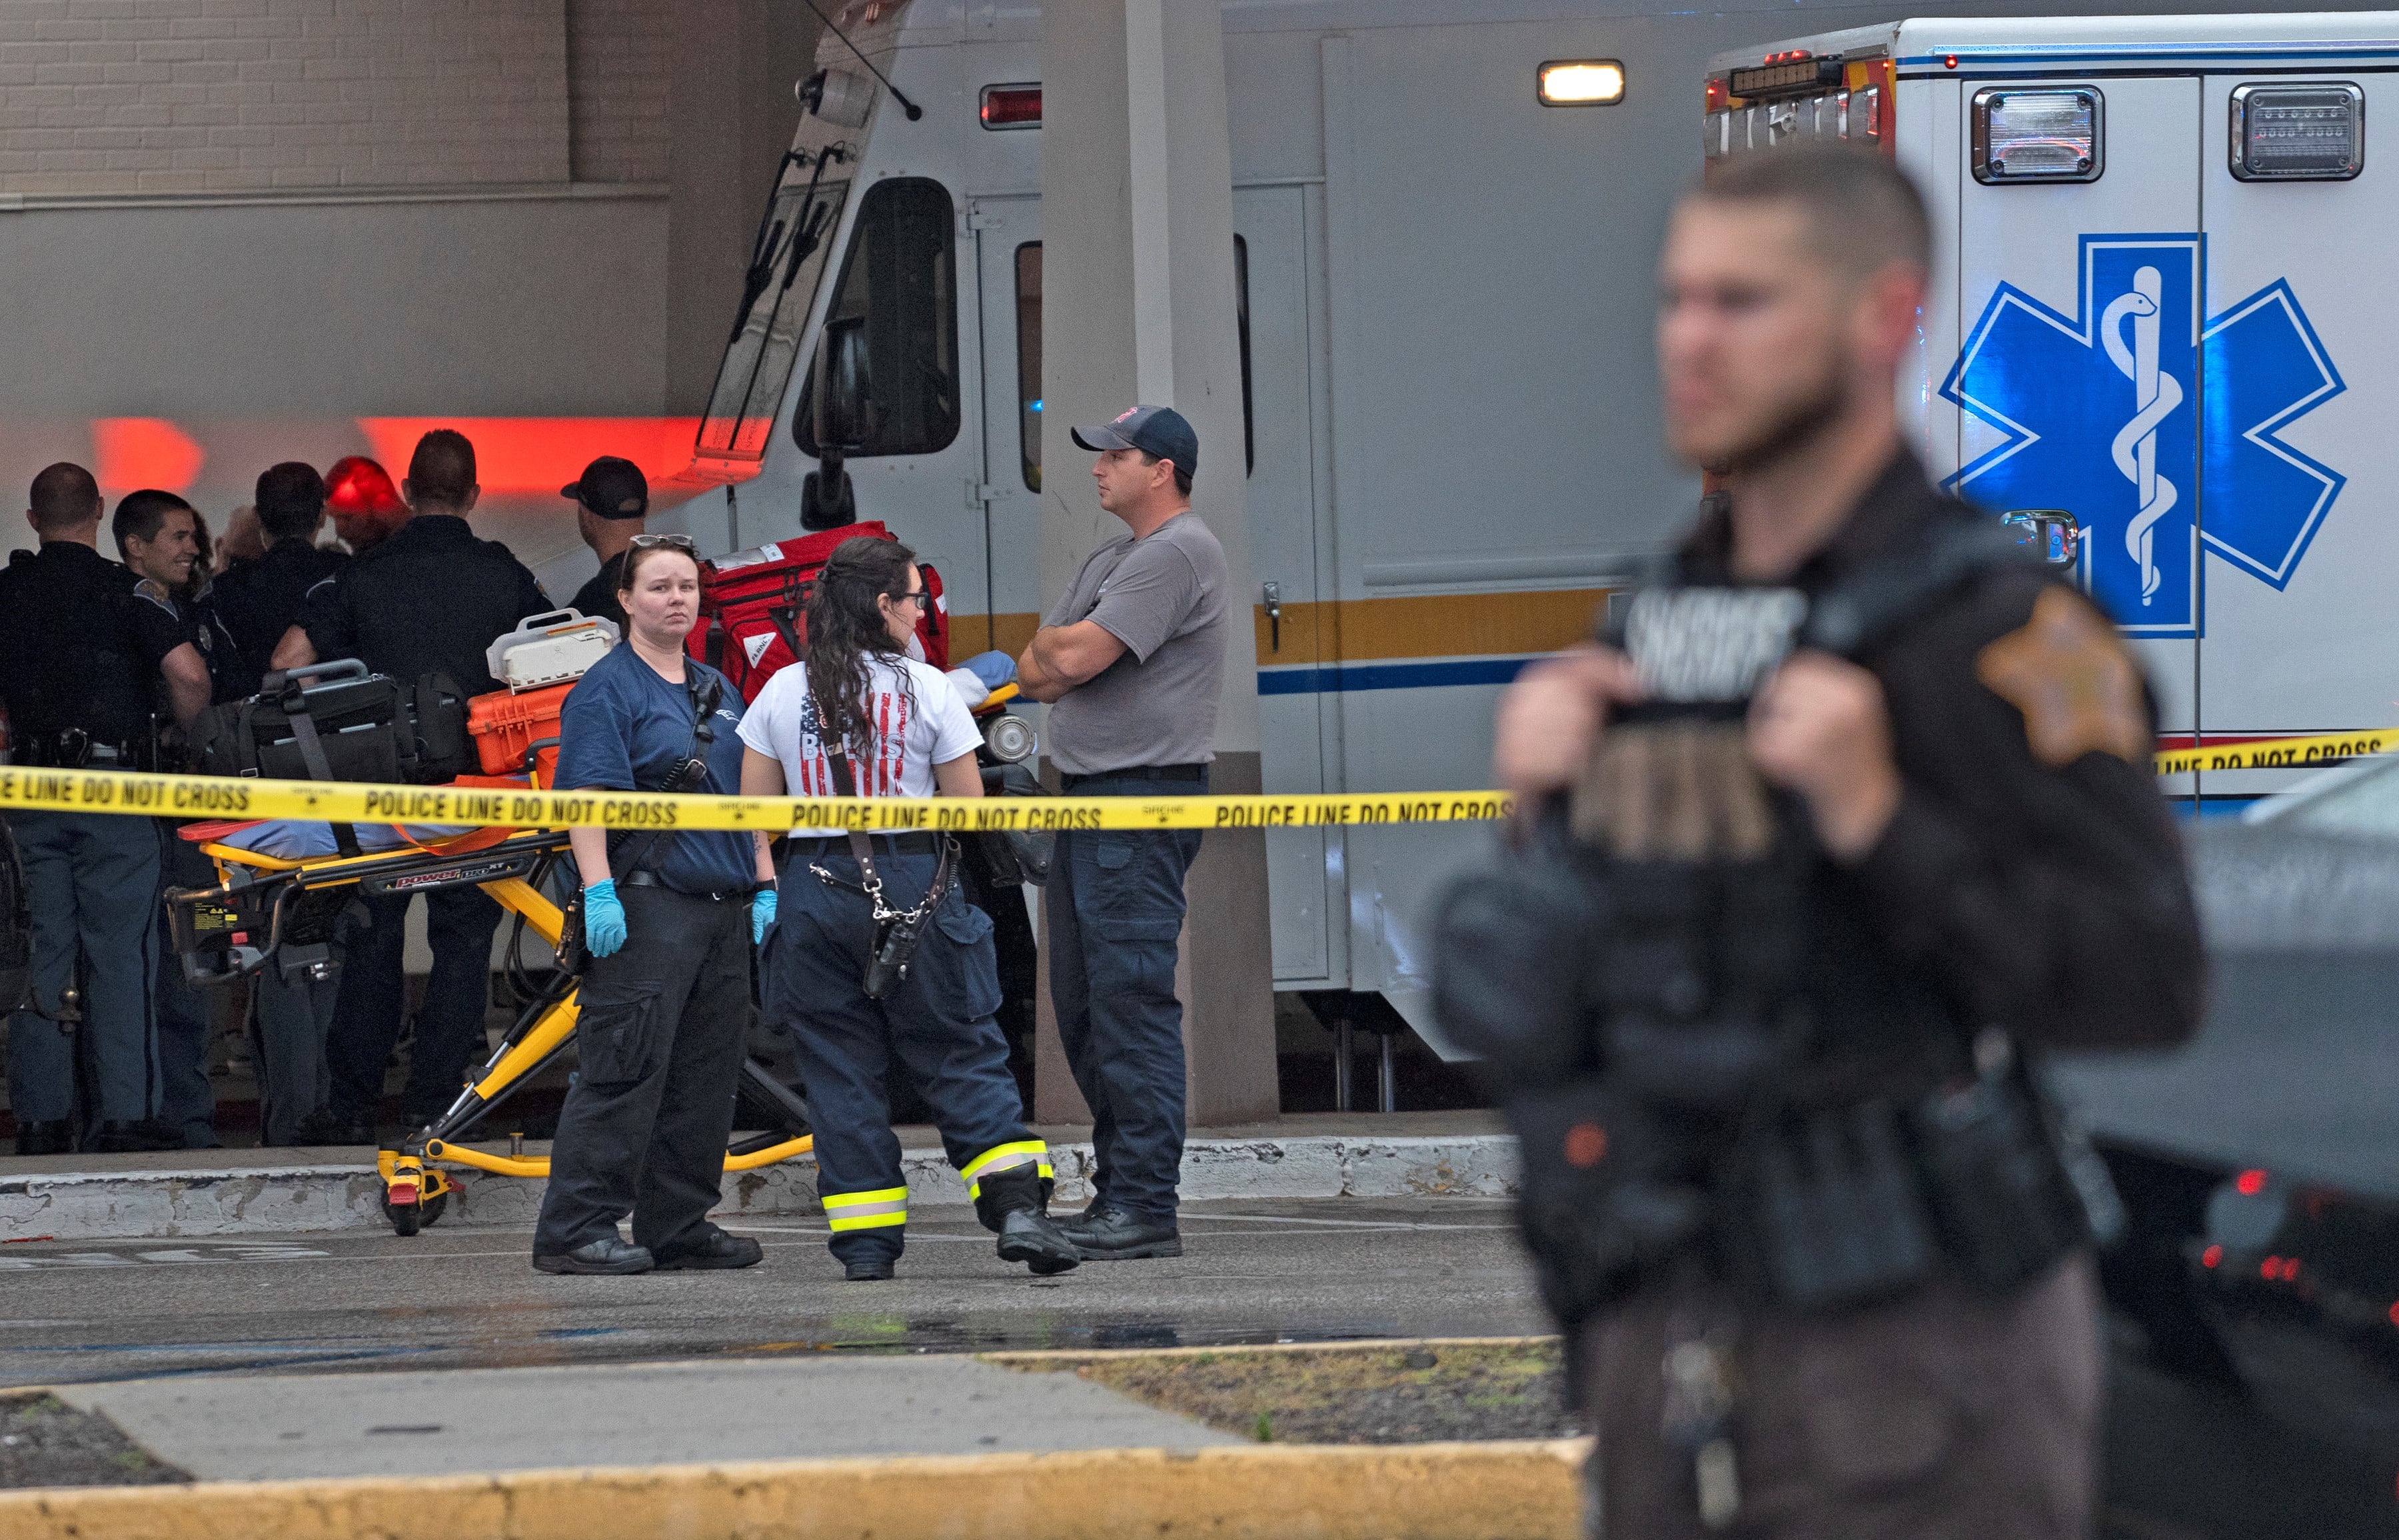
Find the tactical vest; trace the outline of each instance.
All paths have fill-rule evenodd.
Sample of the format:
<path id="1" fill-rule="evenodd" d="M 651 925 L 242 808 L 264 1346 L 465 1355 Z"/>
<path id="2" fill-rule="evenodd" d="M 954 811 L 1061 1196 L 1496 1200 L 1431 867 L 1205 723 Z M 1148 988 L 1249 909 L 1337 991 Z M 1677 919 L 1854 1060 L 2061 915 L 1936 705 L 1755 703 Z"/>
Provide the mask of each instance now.
<path id="1" fill-rule="evenodd" d="M 1695 1267 L 1795 1309 L 1827 1309 L 1903 1293 L 1945 1266 L 1993 1290 L 2014 1287 L 2092 1236 L 2083 1193 L 2096 1168 L 2071 1171 L 2028 1070 L 2006 1037 L 1961 1021 L 1919 979 L 1835 977 L 1821 959 L 1875 950 L 1826 947 L 1828 862 L 1797 800 L 1763 783 L 1746 753 L 1749 701 L 1795 647 L 1855 658 L 1992 567 L 2025 557 L 1996 527 L 1938 527 L 1812 601 L 1796 590 L 1704 586 L 1672 572 L 1636 588 L 1605 631 L 1638 670 L 1646 701 L 1616 715 L 1582 777 L 1502 863 L 1454 884 L 1436 911 L 1434 994 L 1445 1029 L 1478 1053 L 1520 1136 L 1524 1165 L 1521 1219 L 1550 1304 L 1569 1327 L 1667 1270 Z"/>

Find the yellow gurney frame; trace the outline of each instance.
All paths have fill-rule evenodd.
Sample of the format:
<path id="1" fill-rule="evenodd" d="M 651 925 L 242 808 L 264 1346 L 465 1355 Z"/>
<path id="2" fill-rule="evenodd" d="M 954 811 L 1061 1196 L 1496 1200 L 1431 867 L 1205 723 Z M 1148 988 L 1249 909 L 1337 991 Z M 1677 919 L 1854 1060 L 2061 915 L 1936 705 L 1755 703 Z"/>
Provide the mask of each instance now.
<path id="1" fill-rule="evenodd" d="M 260 885 L 290 883 L 307 892 L 364 884 L 385 892 L 422 891 L 470 885 L 480 887 L 554 949 L 559 939 L 563 912 L 536 886 L 540 873 L 568 849 L 564 830 L 514 831 L 495 843 L 482 842 L 481 831 L 454 842 L 436 841 L 351 857 L 278 858 L 220 843 L 202 844 L 224 885 L 169 897 L 186 905 L 248 896 Z M 526 1007 L 499 1045 L 441 1117 L 377 1152 L 385 1211 L 398 1235 L 408 1236 L 439 1220 L 459 1181 L 442 1166 L 460 1167 L 514 1179 L 548 1176 L 548 1157 L 491 1154 L 455 1141 L 552 1060 L 572 1038 L 577 1022 L 576 978 L 561 970 Z M 771 1165 L 812 1150 L 812 1136 L 789 1133 L 789 1126 L 806 1127 L 806 1103 L 745 1056 L 743 1080 L 763 1101 L 779 1109 L 788 1128 L 739 1141 L 726 1152 L 725 1170 L 745 1171 Z M 251 971 L 273 966 L 282 911 L 277 896 L 274 927 Z"/>

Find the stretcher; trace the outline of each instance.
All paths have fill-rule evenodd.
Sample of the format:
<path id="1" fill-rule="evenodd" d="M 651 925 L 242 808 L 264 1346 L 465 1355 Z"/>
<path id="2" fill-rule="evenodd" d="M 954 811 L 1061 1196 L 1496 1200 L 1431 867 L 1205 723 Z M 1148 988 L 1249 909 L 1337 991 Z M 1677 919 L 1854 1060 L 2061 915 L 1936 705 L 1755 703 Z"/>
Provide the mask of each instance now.
<path id="1" fill-rule="evenodd" d="M 544 892 L 545 878 L 570 854 L 567 830 L 489 828 L 445 831 L 401 828 L 390 846 L 352 855 L 278 857 L 234 844 L 255 823 L 190 823 L 180 831 L 212 860 L 221 882 L 209 889 L 172 889 L 166 895 L 175 945 L 187 978 L 200 984 L 225 983 L 274 966 L 289 977 L 330 978 L 334 926 L 357 896 L 407 894 L 476 885 L 556 950 L 562 912 Z M 576 1028 L 578 977 L 561 966 L 535 992 L 501 1041 L 441 1116 L 377 1152 L 384 1213 L 399 1236 L 411 1236 L 440 1220 L 464 1169 L 513 1179 L 548 1176 L 548 1157 L 523 1155 L 515 1140 L 505 1155 L 463 1143 L 471 1131 L 568 1048 Z M 778 1126 L 733 1143 L 726 1153 L 725 1170 L 741 1172 L 771 1165 L 812 1150 L 806 1103 L 799 1096 L 745 1056 L 740 1090 Z M 458 785 L 525 788 L 525 777 L 467 776 Z"/>

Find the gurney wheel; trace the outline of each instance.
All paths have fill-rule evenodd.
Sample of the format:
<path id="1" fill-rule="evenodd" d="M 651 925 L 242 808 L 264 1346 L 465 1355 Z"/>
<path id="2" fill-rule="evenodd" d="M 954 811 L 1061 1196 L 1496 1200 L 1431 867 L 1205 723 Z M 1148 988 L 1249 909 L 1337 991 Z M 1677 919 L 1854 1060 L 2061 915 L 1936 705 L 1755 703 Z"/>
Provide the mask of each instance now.
<path id="1" fill-rule="evenodd" d="M 446 1191 L 425 1198 L 414 1204 L 395 1204 L 386 1196 L 383 1202 L 383 1210 L 397 1235 L 403 1237 L 415 1236 L 422 1228 L 436 1224 L 445 1212 L 448 1196 Z"/>

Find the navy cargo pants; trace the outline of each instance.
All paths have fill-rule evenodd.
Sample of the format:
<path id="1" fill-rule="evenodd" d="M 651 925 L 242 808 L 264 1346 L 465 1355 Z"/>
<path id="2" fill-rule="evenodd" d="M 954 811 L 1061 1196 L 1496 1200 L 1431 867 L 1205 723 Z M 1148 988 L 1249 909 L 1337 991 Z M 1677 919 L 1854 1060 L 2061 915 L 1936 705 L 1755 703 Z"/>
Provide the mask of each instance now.
<path id="1" fill-rule="evenodd" d="M 859 866 L 848 854 L 819 853 L 831 842 L 801 841 L 779 881 L 779 912 L 761 962 L 767 1024 L 792 1034 L 813 1124 L 820 1192 L 832 1232 L 830 1250 L 844 1262 L 896 1259 L 903 1250 L 907 1196 L 899 1140 L 889 1125 L 886 1068 L 895 1055 L 930 1108 L 947 1155 L 975 1198 L 983 1177 L 1027 1165 L 1050 1177 L 1046 1147 L 1027 1129 L 1003 1033 L 994 1018 L 1001 999 L 990 916 L 967 902 L 955 885 L 925 925 L 907 975 L 873 1000 L 861 989 L 874 935 L 871 907 L 862 893 L 824 882 L 808 869 L 819 864 L 843 885 L 859 883 Z M 890 908 L 910 909 L 921 900 L 935 870 L 932 854 L 891 854 L 889 838 L 876 838 L 874 859 Z"/>
<path id="2" fill-rule="evenodd" d="M 402 1119 L 412 1129 L 439 1116 L 456 1098 L 468 1070 L 485 1058 L 493 939 L 504 914 L 496 902 L 475 886 L 437 889 L 424 894 L 432 968 L 416 1020 L 413 1054 L 402 1098 Z M 405 922 L 411 893 L 360 898 L 368 921 L 352 931 L 337 989 L 336 1017 L 327 1045 L 333 1108 L 346 1116 L 375 1122 L 381 1105 L 387 1064 L 401 1030 L 404 1008 Z"/>
<path id="3" fill-rule="evenodd" d="M 150 1117 L 156 1081 L 156 1041 L 152 1007 L 160 864 L 158 835 L 151 819 L 117 815 L 24 809 L 7 816 L 22 857 L 32 918 L 34 1010 L 20 1010 L 9 1019 L 8 1063 L 11 1107 L 19 1124 L 65 1120 L 77 1116 L 76 1058 L 82 1057 L 88 1120 L 135 1122 Z M 72 1035 L 39 1013 L 59 1014 L 61 993 L 76 981 L 77 955 L 82 959 L 82 1021 Z"/>
<path id="4" fill-rule="evenodd" d="M 1175 978 L 1179 938 L 1186 912 L 1185 877 L 1200 846 L 1201 831 L 1100 831 L 1061 832 L 1044 892 L 1045 943 L 1050 950 L 1050 991 L 1063 1047 L 1077 1084 L 1092 1114 L 1096 1162 L 1095 1208 L 1117 1207 L 1154 1220 L 1174 1217 L 1185 1132 L 1186 1068 Z M 1207 777 L 1173 781 L 1098 774 L 1066 778 L 1067 795 L 1204 795 Z"/>

